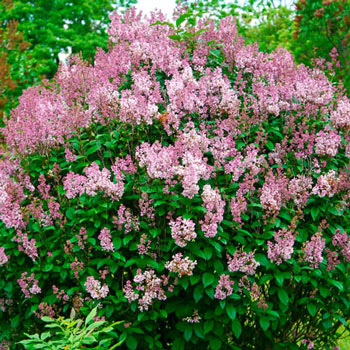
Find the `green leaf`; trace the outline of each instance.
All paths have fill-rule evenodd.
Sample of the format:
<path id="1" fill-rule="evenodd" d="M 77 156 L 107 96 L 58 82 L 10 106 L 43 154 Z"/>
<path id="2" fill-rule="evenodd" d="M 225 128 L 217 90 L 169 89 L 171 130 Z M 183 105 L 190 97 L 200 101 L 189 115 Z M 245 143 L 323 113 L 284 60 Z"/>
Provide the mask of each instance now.
<path id="1" fill-rule="evenodd" d="M 204 273 L 202 279 L 204 287 L 206 287 L 210 285 L 214 282 L 215 279 L 213 274 L 209 273 Z"/>
<path id="2" fill-rule="evenodd" d="M 194 290 L 194 291 L 193 295 L 196 303 L 198 303 L 198 302 L 203 296 L 203 291 L 204 293 L 202 285 L 197 285 Z"/>
<path id="3" fill-rule="evenodd" d="M 176 26 L 179 27 L 190 15 L 190 14 L 186 12 L 186 13 L 183 14 L 177 18 L 176 22 Z"/>
<path id="4" fill-rule="evenodd" d="M 311 210 L 311 215 L 313 220 L 315 221 L 317 218 L 319 214 L 319 207 L 312 207 Z"/>
<path id="5" fill-rule="evenodd" d="M 330 291 L 328 290 L 329 289 L 322 286 L 319 289 L 321 296 L 324 298 L 328 297 L 331 294 Z"/>
<path id="6" fill-rule="evenodd" d="M 86 326 L 96 315 L 97 313 L 97 307 L 96 307 L 94 308 L 93 308 L 86 318 L 85 323 Z"/>
<path id="7" fill-rule="evenodd" d="M 221 349 L 222 343 L 222 341 L 217 337 L 211 336 L 209 339 L 209 344 L 211 349 L 213 350 L 217 350 Z"/>
<path id="8" fill-rule="evenodd" d="M 188 325 L 187 328 L 186 328 L 184 333 L 184 337 L 187 342 L 191 339 L 193 331 L 192 330 Z"/>
<path id="9" fill-rule="evenodd" d="M 288 293 L 283 289 L 282 288 L 278 288 L 278 294 L 279 300 L 280 300 L 282 304 L 287 305 L 289 301 Z"/>
<path id="10" fill-rule="evenodd" d="M 69 220 L 73 220 L 75 217 L 75 209 L 71 207 L 67 209 L 66 212 L 66 216 Z"/>
<path id="11" fill-rule="evenodd" d="M 226 311 L 231 320 L 234 320 L 236 317 L 236 310 L 234 306 L 232 304 L 228 303 L 226 305 Z"/>
<path id="12" fill-rule="evenodd" d="M 329 280 L 329 283 L 333 285 L 339 289 L 340 291 L 344 291 L 344 287 L 342 282 L 334 280 Z"/>
<path id="13" fill-rule="evenodd" d="M 172 350 L 183 350 L 185 345 L 185 341 L 181 337 L 177 337 L 179 338 L 176 338 L 174 342 L 173 341 Z"/>
<path id="14" fill-rule="evenodd" d="M 204 249 L 204 253 L 206 258 L 206 260 L 210 260 L 212 256 L 213 252 L 212 248 L 210 246 L 206 246 Z"/>
<path id="15" fill-rule="evenodd" d="M 238 318 L 235 318 L 232 322 L 232 330 L 236 338 L 239 339 L 240 336 L 242 332 L 242 327 Z"/>
<path id="16" fill-rule="evenodd" d="M 214 327 L 215 323 L 214 320 L 208 320 L 204 323 L 204 327 L 203 331 L 205 335 L 206 334 L 210 332 Z"/>
<path id="17" fill-rule="evenodd" d="M 259 319 L 259 323 L 261 327 L 264 330 L 262 331 L 266 331 L 270 326 L 270 320 L 266 317 L 262 317 Z"/>
<path id="18" fill-rule="evenodd" d="M 311 303 L 308 303 L 307 305 L 307 309 L 311 316 L 314 317 L 317 311 L 316 305 Z"/>
<path id="19" fill-rule="evenodd" d="M 130 335 L 128 335 L 128 337 L 126 339 L 126 344 L 129 349 L 134 350 L 137 348 L 138 341 L 137 340 L 134 336 Z"/>

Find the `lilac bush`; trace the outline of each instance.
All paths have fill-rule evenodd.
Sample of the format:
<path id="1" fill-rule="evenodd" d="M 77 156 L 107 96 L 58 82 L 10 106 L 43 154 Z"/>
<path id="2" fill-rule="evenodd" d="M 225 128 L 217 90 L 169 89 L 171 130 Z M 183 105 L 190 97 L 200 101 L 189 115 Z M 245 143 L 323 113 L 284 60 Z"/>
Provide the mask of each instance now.
<path id="1" fill-rule="evenodd" d="M 53 81 L 26 90 L 2 131 L 7 144 L 0 161 L 0 269 L 3 277 L 0 281 L 0 332 L 2 338 L 13 342 L 21 339 L 22 333 L 36 331 L 41 324 L 38 319 L 43 316 L 57 317 L 73 307 L 80 315 L 99 305 L 99 316 L 111 321 L 124 319 L 117 330 L 127 349 L 335 349 L 341 324 L 346 324 L 350 314 L 349 292 L 350 228 L 348 209 L 350 202 L 349 156 L 350 152 L 350 99 L 318 69 L 295 65 L 291 54 L 281 48 L 270 54 L 260 52 L 256 45 L 246 45 L 238 35 L 233 17 L 223 18 L 217 28 L 210 20 L 193 18 L 185 9 L 177 8 L 174 25 L 158 12 L 148 18 L 132 9 L 122 16 L 114 13 L 109 30 L 109 51 L 98 50 L 93 66 L 74 55 L 68 65 L 62 65 Z"/>

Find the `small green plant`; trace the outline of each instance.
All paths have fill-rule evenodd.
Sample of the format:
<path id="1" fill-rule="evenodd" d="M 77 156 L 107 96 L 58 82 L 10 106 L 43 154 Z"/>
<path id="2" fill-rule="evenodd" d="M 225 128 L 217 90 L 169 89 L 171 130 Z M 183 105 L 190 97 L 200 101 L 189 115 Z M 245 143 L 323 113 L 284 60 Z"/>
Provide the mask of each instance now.
<path id="1" fill-rule="evenodd" d="M 97 345 L 91 349 L 107 349 L 111 350 L 117 348 L 124 342 L 125 338 L 122 339 L 117 343 L 111 346 L 112 341 L 116 338 L 116 334 L 112 331 L 114 326 L 123 322 L 122 320 L 101 328 L 107 322 L 103 320 L 93 321 L 97 313 L 97 307 L 95 307 L 86 318 L 85 322 L 81 319 L 75 319 L 76 314 L 73 308 L 69 319 L 65 319 L 62 317 L 55 319 L 45 316 L 42 317 L 42 321 L 47 322 L 46 328 L 55 329 L 39 334 L 30 335 L 26 333 L 24 334 L 29 338 L 18 342 L 24 345 L 27 350 L 43 349 L 50 350 L 60 350 L 65 349 L 69 350 L 78 349 L 82 349 L 86 345 Z M 108 336 L 99 340 L 101 334 L 105 334 Z"/>

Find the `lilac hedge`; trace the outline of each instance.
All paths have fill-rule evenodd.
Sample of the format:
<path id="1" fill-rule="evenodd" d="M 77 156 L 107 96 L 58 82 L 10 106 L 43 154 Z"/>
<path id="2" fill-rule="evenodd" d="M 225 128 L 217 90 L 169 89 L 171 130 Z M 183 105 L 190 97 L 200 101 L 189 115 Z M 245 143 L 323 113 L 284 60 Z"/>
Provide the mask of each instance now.
<path id="1" fill-rule="evenodd" d="M 346 324 L 350 314 L 349 287 L 350 238 L 349 231 L 350 178 L 349 173 L 350 137 L 350 100 L 320 70 L 297 66 L 288 52 L 280 49 L 270 54 L 259 52 L 256 45 L 246 45 L 238 35 L 234 19 L 225 17 L 217 27 L 211 21 L 197 20 L 183 9 L 177 9 L 176 25 L 168 23 L 160 12 L 146 19 L 132 9 L 123 16 L 114 14 L 109 30 L 110 44 L 108 52 L 98 51 L 93 66 L 74 56 L 68 65 L 62 65 L 53 81 L 26 90 L 2 131 L 7 144 L 0 161 L 0 336 L 14 348 L 25 332 L 34 333 L 43 327 L 40 317 L 65 315 L 73 307 L 80 316 L 99 304 L 99 317 L 110 321 L 125 320 L 116 330 L 121 339 L 127 337 L 124 347 L 130 349 L 336 349 L 339 327 Z"/>

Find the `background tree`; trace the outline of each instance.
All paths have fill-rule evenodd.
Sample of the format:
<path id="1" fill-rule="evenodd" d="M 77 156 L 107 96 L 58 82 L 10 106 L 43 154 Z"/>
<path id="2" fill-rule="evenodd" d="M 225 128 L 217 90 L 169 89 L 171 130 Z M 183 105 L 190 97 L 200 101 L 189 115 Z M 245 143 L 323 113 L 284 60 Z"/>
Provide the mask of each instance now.
<path id="1" fill-rule="evenodd" d="M 20 0 L 13 3 L 13 6 L 2 9 L 0 19 L 4 22 L 15 20 L 19 21 L 18 28 L 23 33 L 26 40 L 32 44 L 30 50 L 35 60 L 42 62 L 40 74 L 45 74 L 48 78 L 52 78 L 57 69 L 58 61 L 58 54 L 61 52 L 68 52 L 68 48 L 71 47 L 72 53 L 77 53 L 82 52 L 84 59 L 92 60 L 96 51 L 97 47 L 107 48 L 107 35 L 105 31 L 106 27 L 109 22 L 109 14 L 119 6 L 126 7 L 137 1 L 135 0 L 98 0 L 94 1 L 66 0 L 55 0 L 51 1 L 39 0 Z"/>
<path id="2" fill-rule="evenodd" d="M 336 70 L 337 78 L 341 79 L 348 91 L 350 87 L 350 0 L 299 0 L 296 5 L 295 29 L 293 35 L 294 39 L 293 44 L 293 52 L 298 62 L 310 64 L 312 59 L 316 57 L 322 57 L 329 61 L 332 49 L 336 48 L 338 54 L 339 66 Z"/>
<path id="3" fill-rule="evenodd" d="M 19 85 L 22 84 L 26 85 L 28 78 L 24 75 L 20 75 L 23 71 L 20 66 L 24 64 L 23 59 L 30 44 L 23 39 L 23 34 L 18 31 L 18 22 L 13 20 L 7 22 L 5 25 L 0 22 L 0 121 L 2 120 L 4 111 L 8 111 L 14 106 L 16 93 Z M 5 1 L 1 1 L 0 4 L 5 7 Z M 8 1 L 6 5 L 11 5 Z"/>
<path id="4" fill-rule="evenodd" d="M 189 6 L 189 11 L 201 16 L 207 15 L 218 20 L 229 15 L 237 17 L 237 27 L 240 35 L 244 37 L 246 43 L 250 43 L 257 42 L 260 49 L 266 52 L 270 52 L 280 46 L 291 50 L 293 37 L 291 29 L 293 25 L 294 13 L 293 8 L 288 0 L 272 1 L 274 0 L 251 0 L 243 2 L 236 0 L 229 2 L 223 0 L 195 1 L 185 1 L 182 2 Z"/>

